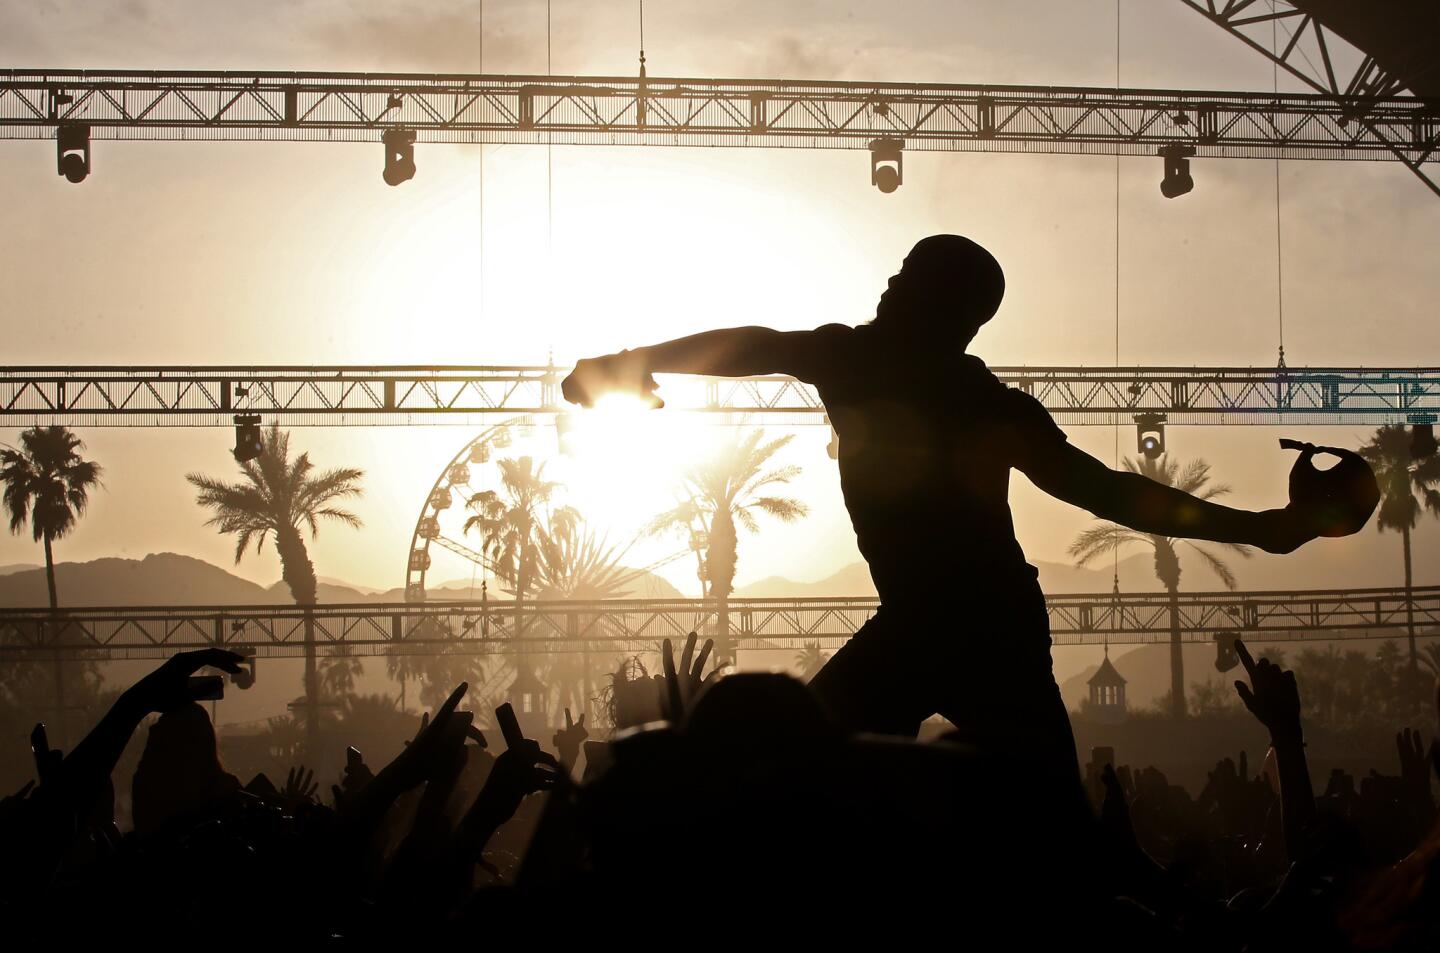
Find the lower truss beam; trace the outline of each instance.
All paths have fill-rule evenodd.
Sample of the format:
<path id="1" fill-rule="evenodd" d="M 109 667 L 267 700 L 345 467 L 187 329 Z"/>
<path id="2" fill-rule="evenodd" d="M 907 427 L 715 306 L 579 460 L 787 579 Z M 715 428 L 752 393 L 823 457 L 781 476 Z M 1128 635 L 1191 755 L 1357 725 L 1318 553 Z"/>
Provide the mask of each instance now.
<path id="1" fill-rule="evenodd" d="M 692 630 L 718 636 L 716 602 L 678 599 L 509 604 L 450 602 L 445 603 L 324 605 L 308 610 L 291 606 L 236 606 L 145 608 L 0 609 L 0 658 L 65 656 L 99 659 L 163 657 L 176 651 L 219 646 L 269 656 L 298 656 L 304 653 L 306 622 L 311 619 L 320 654 L 551 653 L 633 654 L 655 652 L 662 639 L 681 639 Z M 1407 604 L 1422 635 L 1440 634 L 1440 586 L 1412 589 L 1381 589 L 1183 593 L 1178 603 L 1178 627 L 1184 641 L 1205 642 L 1234 634 L 1256 642 L 1401 638 L 1407 630 Z M 797 650 L 812 642 L 833 649 L 854 634 L 879 607 L 875 598 L 826 599 L 739 599 L 729 601 L 730 636 L 741 650 Z M 1139 644 L 1168 641 L 1171 631 L 1171 602 L 1165 593 L 1051 595 L 1046 601 L 1055 645 Z M 964 638 L 964 606 L 936 606 L 951 618 L 957 637 Z"/>

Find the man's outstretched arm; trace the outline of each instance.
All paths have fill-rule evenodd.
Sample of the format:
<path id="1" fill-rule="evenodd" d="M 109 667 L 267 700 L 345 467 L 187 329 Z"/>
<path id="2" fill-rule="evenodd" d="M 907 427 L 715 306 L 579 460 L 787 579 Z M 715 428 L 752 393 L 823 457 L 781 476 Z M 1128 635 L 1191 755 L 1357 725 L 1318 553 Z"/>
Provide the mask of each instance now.
<path id="1" fill-rule="evenodd" d="M 1115 471 L 1067 442 L 1059 441 L 1035 449 L 1032 459 L 1020 468 L 1038 487 L 1053 496 L 1087 510 L 1100 517 L 1142 532 L 1167 536 L 1253 545 L 1272 553 L 1288 553 L 1319 535 L 1309 529 L 1304 514 L 1293 507 L 1254 512 L 1212 503 L 1134 473 Z"/>
<path id="2" fill-rule="evenodd" d="M 804 376 L 809 351 L 812 347 L 813 331 L 782 332 L 762 327 L 741 327 L 704 332 L 650 346 L 579 361 L 574 370 L 562 383 L 562 392 L 566 400 L 588 406 L 605 393 L 620 392 L 654 399 L 655 383 L 652 374 L 669 373 L 732 377 L 782 373 Z"/>

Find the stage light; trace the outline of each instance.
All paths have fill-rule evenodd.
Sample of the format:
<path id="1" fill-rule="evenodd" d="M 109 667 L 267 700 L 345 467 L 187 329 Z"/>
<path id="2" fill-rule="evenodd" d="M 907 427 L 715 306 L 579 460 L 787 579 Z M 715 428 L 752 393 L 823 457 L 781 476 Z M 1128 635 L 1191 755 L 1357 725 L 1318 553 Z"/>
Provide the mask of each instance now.
<path id="1" fill-rule="evenodd" d="M 1216 632 L 1213 637 L 1216 645 L 1216 653 L 1215 666 L 1216 670 L 1223 673 L 1235 668 L 1239 663 L 1239 658 L 1235 648 L 1236 635 L 1232 632 Z"/>
<path id="2" fill-rule="evenodd" d="M 1165 453 L 1165 415 L 1155 413 L 1137 414 L 1134 419 L 1137 427 L 1137 449 L 1148 459 L 1156 459 Z"/>
<path id="3" fill-rule="evenodd" d="M 1412 459 L 1417 460 L 1429 457 L 1437 452 L 1437 442 L 1433 430 L 1433 422 L 1412 424 L 1412 437 L 1409 450 Z"/>
<path id="4" fill-rule="evenodd" d="M 414 155 L 415 132 L 409 129 L 391 128 L 383 132 L 382 139 L 386 151 L 385 166 L 382 176 L 387 185 L 396 186 L 414 177 L 416 170 Z"/>
<path id="5" fill-rule="evenodd" d="M 245 690 L 251 688 L 255 684 L 256 676 L 256 663 L 254 655 L 250 654 L 240 662 L 240 671 L 232 674 L 231 679 L 238 689 Z"/>
<path id="6" fill-rule="evenodd" d="M 90 131 L 87 125 L 62 125 L 57 127 L 57 173 L 73 183 L 81 183 L 91 171 L 90 144 Z"/>
<path id="7" fill-rule="evenodd" d="M 871 182 L 884 194 L 894 193 L 903 182 L 903 141 L 897 139 L 883 138 L 870 141 L 869 146 L 872 158 Z"/>
<path id="8" fill-rule="evenodd" d="M 236 433 L 236 445 L 232 452 L 237 462 L 243 463 L 258 458 L 264 451 L 264 444 L 260 422 L 260 414 L 239 414 L 233 416 Z"/>
<path id="9" fill-rule="evenodd" d="M 561 413 L 556 416 L 555 421 L 558 449 L 561 454 L 567 456 L 574 456 L 576 452 L 575 439 L 575 433 L 578 422 L 572 413 Z"/>
<path id="10" fill-rule="evenodd" d="M 1180 144 L 1173 144 L 1161 148 L 1158 153 L 1164 159 L 1164 175 L 1160 187 L 1161 195 L 1172 199 L 1192 191 L 1194 184 L 1190 171 L 1189 158 L 1195 155 L 1196 151 L 1194 147 Z"/>

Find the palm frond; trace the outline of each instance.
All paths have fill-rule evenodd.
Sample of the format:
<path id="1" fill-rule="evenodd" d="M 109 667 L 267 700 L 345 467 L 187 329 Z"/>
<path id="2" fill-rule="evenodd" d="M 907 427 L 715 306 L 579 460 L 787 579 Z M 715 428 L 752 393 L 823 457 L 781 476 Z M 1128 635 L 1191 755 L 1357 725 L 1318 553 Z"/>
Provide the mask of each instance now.
<path id="1" fill-rule="evenodd" d="M 1074 558 L 1077 566 L 1083 568 L 1101 556 L 1110 554 L 1138 542 L 1150 543 L 1150 536 L 1113 523 L 1101 523 L 1081 532 L 1068 550 L 1068 554 Z"/>
<path id="2" fill-rule="evenodd" d="M 1216 555 L 1203 546 L 1187 540 L 1186 542 L 1189 547 L 1199 554 L 1214 574 L 1219 577 L 1227 589 L 1234 590 L 1237 585 L 1236 577 L 1228 565 Z M 1244 555 L 1249 556 L 1248 550 Z"/>
<path id="3" fill-rule="evenodd" d="M 746 509 L 753 507 L 782 522 L 792 522 L 809 514 L 808 506 L 796 499 L 766 496 L 758 498 L 741 509 Z"/>

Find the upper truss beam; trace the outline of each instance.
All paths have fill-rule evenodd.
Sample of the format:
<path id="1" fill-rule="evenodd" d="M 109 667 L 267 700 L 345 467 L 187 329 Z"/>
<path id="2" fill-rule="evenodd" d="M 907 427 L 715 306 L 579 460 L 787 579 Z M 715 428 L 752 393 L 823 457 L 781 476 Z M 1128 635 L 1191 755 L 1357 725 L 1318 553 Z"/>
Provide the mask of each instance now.
<path id="1" fill-rule="evenodd" d="M 550 415 L 575 409 L 561 401 L 558 384 L 566 369 L 550 366 L 340 366 L 284 367 L 197 366 L 193 367 L 0 367 L 0 426 L 230 426 L 235 413 L 256 413 L 286 425 L 350 426 L 367 425 L 477 424 L 496 415 Z M 1440 413 L 1440 368 L 993 367 L 999 379 L 1036 397 L 1063 424 L 1129 424 L 1141 413 L 1164 413 L 1172 424 L 1364 424 L 1433 422 Z M 823 423 L 823 406 L 814 388 L 788 377 L 758 377 L 739 379 L 670 379 L 665 382 L 666 403 L 674 409 L 706 413 L 735 422 Z"/>
<path id="2" fill-rule="evenodd" d="M 678 639 L 695 630 L 715 635 L 716 605 L 713 601 L 676 599 L 527 603 L 522 607 L 494 602 L 324 605 L 308 610 L 292 606 L 245 606 L 0 610 L 0 654 L 63 654 L 97 658 L 155 657 L 186 649 L 220 646 L 283 656 L 304 653 L 307 629 L 322 654 L 336 651 L 403 654 L 545 652 L 651 652 L 663 638 Z M 1179 595 L 1179 625 L 1184 639 L 1203 643 L 1221 635 L 1241 635 L 1252 642 L 1396 637 L 1407 631 L 1406 590 L 1380 589 L 1196 593 Z M 730 635 L 743 650 L 797 649 L 812 641 L 833 648 L 855 633 L 879 606 L 874 598 L 739 599 L 729 601 Z M 1172 605 L 1167 593 L 1106 593 L 1047 596 L 1051 633 L 1056 644 L 1132 644 L 1169 641 Z M 1429 634 L 1440 628 L 1440 586 L 1413 589 L 1408 600 L 1420 631 Z M 937 600 L 936 610 L 949 615 L 963 632 L 971 605 Z"/>
<path id="3" fill-rule="evenodd" d="M 1191 144 L 1201 156 L 1312 159 L 1400 159 L 1413 166 L 1434 159 L 1440 130 L 1435 110 L 1416 98 L 1386 96 L 1367 101 L 1364 122 L 1353 122 L 1354 109 L 1327 95 L 1063 87 L 824 82 L 732 79 L 330 73 L 0 70 L 0 138 L 49 138 L 60 124 L 88 125 L 92 138 L 377 141 L 389 127 L 413 130 L 418 141 L 511 143 L 858 148 L 878 138 L 901 139 L 908 150 L 929 150 L 1154 155 L 1162 145 Z"/>
<path id="4" fill-rule="evenodd" d="M 1375 104 L 1400 94 L 1408 85 L 1433 96 L 1434 76 L 1408 76 L 1387 66 L 1386 58 L 1355 48 L 1339 36 L 1317 9 L 1328 9 L 1330 17 L 1357 15 L 1336 10 L 1334 4 L 1281 2 L 1264 3 L 1253 0 L 1179 0 L 1295 78 L 1334 102 L 1346 124 L 1365 128 L 1433 192 L 1440 196 L 1440 186 L 1427 173 L 1422 164 L 1436 159 L 1437 140 L 1432 136 L 1423 148 L 1414 136 L 1397 135 L 1398 129 L 1374 112 Z M 1419 121 L 1434 124 L 1440 117 L 1440 104 L 1433 99 L 1415 99 L 1428 119 Z M 1358 15 L 1379 18 L 1393 16 L 1376 8 Z M 1440 24 L 1426 22 L 1422 28 L 1434 31 Z M 1404 29 L 1397 23 L 1390 28 L 1392 32 Z M 1342 59 L 1341 53 L 1355 53 Z"/>

